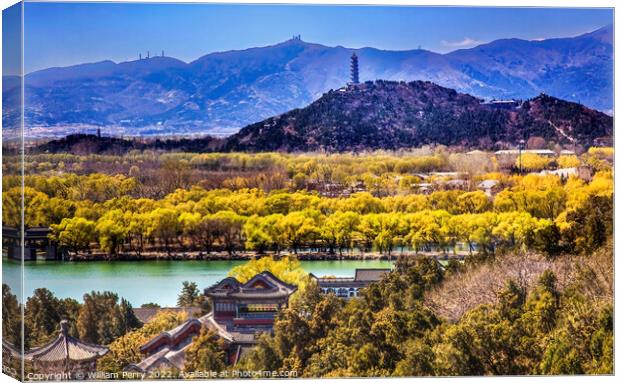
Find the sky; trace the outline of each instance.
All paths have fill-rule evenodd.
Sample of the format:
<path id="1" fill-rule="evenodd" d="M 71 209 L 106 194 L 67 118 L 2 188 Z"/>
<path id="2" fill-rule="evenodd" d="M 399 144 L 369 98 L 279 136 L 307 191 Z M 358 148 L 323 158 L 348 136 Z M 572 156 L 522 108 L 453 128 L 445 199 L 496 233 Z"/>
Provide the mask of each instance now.
<path id="1" fill-rule="evenodd" d="M 24 4 L 25 36 L 24 66 L 26 73 L 49 67 L 107 60 L 118 62 L 137 59 L 139 53 L 160 53 L 189 62 L 211 52 L 239 49 L 276 44 L 299 34 L 304 41 L 333 46 L 340 45 L 351 48 L 372 47 L 391 50 L 403 50 L 421 48 L 443 53 L 457 49 L 470 47 L 502 38 L 538 39 L 575 36 L 613 23 L 612 9 L 423 7 L 373 6 L 173 4 L 129 3 L 35 3 Z"/>
<path id="2" fill-rule="evenodd" d="M 21 73 L 21 68 L 22 64 L 21 59 L 21 39 L 22 9 L 21 4 L 18 3 L 3 10 L 2 15 L 2 51 L 2 75 L 17 75 Z"/>

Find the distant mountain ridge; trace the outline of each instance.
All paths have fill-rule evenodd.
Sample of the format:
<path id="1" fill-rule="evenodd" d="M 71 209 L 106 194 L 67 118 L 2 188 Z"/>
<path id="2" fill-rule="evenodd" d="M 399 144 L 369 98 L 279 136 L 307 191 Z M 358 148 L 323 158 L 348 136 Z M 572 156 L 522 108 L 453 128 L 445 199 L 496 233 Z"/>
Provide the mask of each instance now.
<path id="1" fill-rule="evenodd" d="M 428 82 L 419 81 L 409 82 L 376 81 L 331 91 L 305 108 L 297 109 L 248 126 L 227 139 L 225 146 L 226 151 L 319 151 L 336 152 L 417 147 L 428 144 L 458 145 L 489 149 L 504 145 L 514 146 L 521 140 L 535 135 L 563 144 L 591 145 L 595 138 L 613 135 L 613 120 L 610 116 L 583 106 L 542 94 L 532 99 L 519 103 L 487 103 L 480 99 Z"/>
<path id="2" fill-rule="evenodd" d="M 131 135 L 176 134 L 231 134 L 246 125 L 311 103 L 331 89 L 338 89 L 348 81 L 349 57 L 353 51 L 360 57 L 360 80 L 426 80 L 483 98 L 532 98 L 541 92 L 608 112 L 612 109 L 613 66 L 612 25 L 596 31 L 576 37 L 531 41 L 512 39 L 499 40 L 472 48 L 441 54 L 424 50 L 388 51 L 372 48 L 352 49 L 341 47 L 328 47 L 295 39 L 271 46 L 235 51 L 212 53 L 188 63 L 169 57 L 156 57 L 116 64 L 110 61 L 37 71 L 27 75 L 25 81 L 26 123 L 52 135 L 64 135 L 87 126 L 111 127 Z M 17 89 L 2 89 L 7 97 Z"/>

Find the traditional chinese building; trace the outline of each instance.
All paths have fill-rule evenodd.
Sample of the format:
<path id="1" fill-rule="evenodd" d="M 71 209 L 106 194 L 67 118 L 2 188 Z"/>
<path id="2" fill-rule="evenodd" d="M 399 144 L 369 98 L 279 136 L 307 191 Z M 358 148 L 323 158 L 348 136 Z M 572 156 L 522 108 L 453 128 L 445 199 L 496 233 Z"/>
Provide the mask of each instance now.
<path id="1" fill-rule="evenodd" d="M 244 284 L 241 283 L 234 278 L 226 278 L 205 291 L 206 295 L 211 298 L 213 305 L 213 314 L 215 321 L 224 326 L 229 331 L 243 333 L 256 333 L 262 331 L 271 331 L 277 311 L 287 306 L 289 297 L 297 288 L 282 281 L 269 272 L 262 272 Z"/>
<path id="2" fill-rule="evenodd" d="M 330 293 L 334 293 L 336 296 L 347 299 L 359 296 L 360 289 L 367 287 L 370 284 L 380 280 L 383 276 L 391 271 L 391 269 L 356 269 L 354 277 L 318 277 L 313 274 L 310 274 L 316 281 L 322 293 L 326 294 Z"/>
<path id="3" fill-rule="evenodd" d="M 226 350 L 229 351 L 233 343 L 232 335 L 214 321 L 211 313 L 202 317 L 189 319 L 178 326 L 170 330 L 162 332 L 140 347 L 140 351 L 144 357 L 139 363 L 129 365 L 125 371 L 148 372 L 158 370 L 168 370 L 172 369 L 183 370 L 185 361 L 185 353 L 190 346 L 194 337 L 198 335 L 203 327 L 213 329 L 223 339 L 226 346 Z"/>
<path id="4" fill-rule="evenodd" d="M 127 367 L 128 371 L 145 372 L 162 369 L 174 369 L 183 370 L 185 362 L 185 352 L 190 346 L 194 337 L 199 334 L 203 327 L 214 330 L 224 342 L 228 360 L 231 365 L 236 364 L 244 353 L 255 345 L 256 335 L 263 332 L 271 332 L 277 312 L 288 305 L 288 298 L 298 288 L 282 281 L 269 272 L 261 272 L 244 284 L 233 278 L 226 278 L 215 285 L 205 290 L 205 294 L 212 299 L 212 312 L 200 318 L 190 319 L 173 329 L 161 333 L 142 346 L 140 350 L 145 357 L 142 361 Z"/>
<path id="5" fill-rule="evenodd" d="M 57 246 L 48 238 L 52 230 L 48 227 L 34 227 L 25 229 L 24 245 L 23 252 L 23 260 L 28 261 L 36 261 L 38 253 L 45 253 L 45 260 L 56 260 L 62 258 L 62 252 L 59 252 Z M 6 226 L 2 226 L 2 246 L 9 258 L 17 260 L 22 260 L 21 233 L 20 229 Z"/>
<path id="6" fill-rule="evenodd" d="M 57 338 L 46 345 L 36 348 L 31 349 L 25 353 L 24 359 L 32 362 L 35 371 L 53 374 L 68 374 L 96 372 L 96 361 L 108 352 L 107 348 L 103 346 L 87 343 L 79 340 L 68 335 L 68 324 L 66 320 L 60 322 L 60 332 Z"/>

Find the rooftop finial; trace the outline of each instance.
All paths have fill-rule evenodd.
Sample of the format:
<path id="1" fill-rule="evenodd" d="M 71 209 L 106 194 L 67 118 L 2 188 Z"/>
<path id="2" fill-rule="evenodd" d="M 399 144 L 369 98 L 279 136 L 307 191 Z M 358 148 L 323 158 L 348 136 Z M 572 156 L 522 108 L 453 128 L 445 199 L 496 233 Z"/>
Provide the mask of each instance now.
<path id="1" fill-rule="evenodd" d="M 64 319 L 60 321 L 60 329 L 61 333 L 63 336 L 67 336 L 68 334 L 68 321 Z"/>

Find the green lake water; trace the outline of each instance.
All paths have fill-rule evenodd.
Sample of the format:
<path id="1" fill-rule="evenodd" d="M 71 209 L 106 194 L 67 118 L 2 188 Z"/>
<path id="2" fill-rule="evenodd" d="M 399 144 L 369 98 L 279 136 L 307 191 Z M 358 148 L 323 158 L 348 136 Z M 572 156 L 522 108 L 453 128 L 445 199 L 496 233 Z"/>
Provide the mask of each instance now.
<path id="1" fill-rule="evenodd" d="M 24 272 L 24 289 L 27 297 L 37 288 L 45 287 L 61 298 L 74 298 L 81 301 L 83 294 L 92 291 L 111 291 L 129 300 L 135 308 L 145 303 L 153 302 L 163 306 L 175 306 L 183 281 L 192 281 L 197 283 L 200 289 L 210 286 L 225 277 L 231 268 L 246 261 L 132 261 L 102 262 L 73 262 L 39 261 L 27 263 Z M 389 261 L 375 260 L 343 260 L 341 261 L 302 261 L 302 267 L 308 272 L 319 276 L 330 275 L 342 277 L 354 275 L 356 268 L 390 268 L 393 263 Z M 3 282 L 16 287 L 20 277 L 20 264 L 3 258 Z"/>

